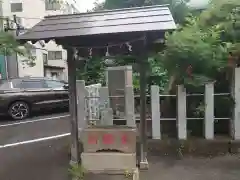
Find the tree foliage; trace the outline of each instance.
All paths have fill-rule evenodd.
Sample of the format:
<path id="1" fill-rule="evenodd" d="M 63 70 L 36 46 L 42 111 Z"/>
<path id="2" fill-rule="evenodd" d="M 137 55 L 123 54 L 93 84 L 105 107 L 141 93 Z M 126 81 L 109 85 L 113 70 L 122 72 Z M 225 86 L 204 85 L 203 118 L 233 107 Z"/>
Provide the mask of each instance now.
<path id="1" fill-rule="evenodd" d="M 5 32 L 0 32 L 0 52 L 1 54 L 12 55 L 14 53 L 16 53 L 20 55 L 24 55 L 25 54 L 24 50 L 20 48 L 20 44 L 15 40 L 14 36 L 9 33 Z"/>
<path id="2" fill-rule="evenodd" d="M 186 84 L 193 83 L 194 85 L 198 84 L 202 84 L 210 80 L 215 80 L 218 73 L 225 69 L 228 60 L 229 52 L 233 50 L 236 55 L 239 51 L 239 20 L 240 18 L 239 13 L 240 1 L 236 0 L 213 0 L 207 9 L 201 13 L 199 17 L 191 17 L 187 18 L 187 23 L 172 34 L 167 34 L 166 39 L 166 48 L 159 56 L 168 72 L 172 80 L 169 87 L 169 90 L 173 88 L 173 84 L 179 84 L 183 83 Z"/>
<path id="3" fill-rule="evenodd" d="M 198 85 L 215 78 L 214 77 L 215 73 L 221 70 L 226 64 L 227 55 L 227 51 L 225 46 L 221 40 L 221 32 L 214 26 L 207 28 L 201 29 L 198 24 L 198 19 L 191 17 L 188 21 L 186 25 L 179 30 L 174 32 L 171 34 L 167 34 L 166 39 L 166 47 L 164 51 L 159 55 L 160 60 L 162 60 L 164 66 L 167 70 L 171 78 L 173 78 L 174 84 L 185 84 L 194 83 L 194 85 Z"/>
<path id="4" fill-rule="evenodd" d="M 16 39 L 15 36 L 12 31 L 6 31 L 10 29 L 8 26 L 10 25 L 7 22 L 5 29 L 5 31 L 0 31 L 0 53 L 1 55 L 10 56 L 14 54 L 16 54 L 20 56 L 25 56 L 26 58 L 25 63 L 26 63 L 30 66 L 34 66 L 35 64 L 34 59 L 35 61 L 35 57 L 32 56 L 31 53 L 32 46 L 27 43 L 25 45 L 21 45 Z M 4 18 L 5 19 L 0 19 L 1 22 L 3 23 L 6 19 Z"/>
<path id="5" fill-rule="evenodd" d="M 228 43 L 228 44 L 236 54 L 236 56 L 239 56 L 240 46 L 239 44 L 240 40 L 240 1 L 236 0 L 213 0 L 210 7 L 200 15 L 200 24 L 202 28 L 210 26 L 216 26 L 218 30 L 222 31 L 221 37 L 222 41 Z"/>

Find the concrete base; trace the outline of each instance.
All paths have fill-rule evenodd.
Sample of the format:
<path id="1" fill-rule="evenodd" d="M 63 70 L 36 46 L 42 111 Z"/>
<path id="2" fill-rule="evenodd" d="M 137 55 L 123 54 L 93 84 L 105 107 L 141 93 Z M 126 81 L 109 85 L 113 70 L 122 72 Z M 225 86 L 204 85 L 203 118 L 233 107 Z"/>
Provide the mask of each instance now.
<path id="1" fill-rule="evenodd" d="M 85 169 L 89 172 L 93 172 L 120 171 L 131 170 L 136 168 L 136 153 L 129 154 L 119 153 L 108 153 L 110 152 L 105 153 L 101 152 L 102 153 L 83 153 L 81 154 L 82 160 L 82 164 Z"/>
<path id="2" fill-rule="evenodd" d="M 140 168 L 141 170 L 145 170 L 149 169 L 149 164 L 147 159 L 145 159 L 145 160 L 140 162 Z"/>
<path id="3" fill-rule="evenodd" d="M 127 175 L 129 174 L 122 172 L 115 173 L 117 172 L 113 173 L 113 172 L 108 173 L 104 172 L 106 173 L 86 173 L 84 177 L 84 180 L 139 180 L 139 172 L 138 168 L 134 168 L 136 169 L 132 170 L 131 174 Z"/>

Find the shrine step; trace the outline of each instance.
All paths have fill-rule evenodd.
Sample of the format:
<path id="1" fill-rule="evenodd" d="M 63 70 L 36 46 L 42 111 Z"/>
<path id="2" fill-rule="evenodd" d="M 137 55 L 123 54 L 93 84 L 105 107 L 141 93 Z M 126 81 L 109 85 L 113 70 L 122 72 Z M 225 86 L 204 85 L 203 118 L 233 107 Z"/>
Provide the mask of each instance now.
<path id="1" fill-rule="evenodd" d="M 130 172 L 116 171 L 102 172 L 90 173 L 86 173 L 84 177 L 84 180 L 124 180 L 128 179 L 129 180 L 139 180 L 139 171 L 137 167 Z"/>
<path id="2" fill-rule="evenodd" d="M 82 153 L 81 156 L 82 160 L 82 164 L 85 169 L 90 172 L 109 171 L 120 171 L 131 170 L 136 168 L 136 153 L 124 153 L 106 152 L 108 153 L 102 152 L 98 152 L 100 153 Z"/>

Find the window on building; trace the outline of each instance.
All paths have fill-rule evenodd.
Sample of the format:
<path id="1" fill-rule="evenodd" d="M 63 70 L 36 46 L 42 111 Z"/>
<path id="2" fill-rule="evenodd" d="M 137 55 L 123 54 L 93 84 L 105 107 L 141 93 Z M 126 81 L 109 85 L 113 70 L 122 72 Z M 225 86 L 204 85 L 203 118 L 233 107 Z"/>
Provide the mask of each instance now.
<path id="1" fill-rule="evenodd" d="M 45 10 L 48 10 L 46 11 L 51 10 L 55 10 L 53 11 L 60 10 L 61 9 L 61 5 L 59 1 L 55 0 L 56 1 L 50 0 L 45 0 Z"/>
<path id="2" fill-rule="evenodd" d="M 59 73 L 55 72 L 51 72 L 51 78 L 55 80 L 57 80 L 59 76 Z"/>
<path id="3" fill-rule="evenodd" d="M 22 3 L 11 3 L 11 12 L 22 12 L 23 10 Z"/>
<path id="4" fill-rule="evenodd" d="M 42 54 L 43 58 L 43 62 L 45 65 L 48 64 L 48 55 L 45 53 Z"/>
<path id="5" fill-rule="evenodd" d="M 48 54 L 48 60 L 61 60 L 62 58 L 62 51 L 49 51 Z"/>

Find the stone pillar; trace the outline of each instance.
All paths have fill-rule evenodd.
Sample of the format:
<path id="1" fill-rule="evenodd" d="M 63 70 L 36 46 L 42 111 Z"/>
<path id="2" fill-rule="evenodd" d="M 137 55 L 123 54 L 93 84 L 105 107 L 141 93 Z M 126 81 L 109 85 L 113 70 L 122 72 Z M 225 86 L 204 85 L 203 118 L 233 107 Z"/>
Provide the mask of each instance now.
<path id="1" fill-rule="evenodd" d="M 239 140 L 240 138 L 240 68 L 235 68 L 233 88 L 233 95 L 235 102 L 233 118 L 232 123 L 232 133 L 233 137 L 235 140 Z"/>
<path id="2" fill-rule="evenodd" d="M 99 99 L 100 107 L 100 111 L 103 109 L 111 107 L 109 105 L 109 94 L 108 87 L 101 87 L 99 90 L 99 97 L 100 95 Z"/>
<path id="3" fill-rule="evenodd" d="M 122 119 L 126 119 L 128 124 L 132 127 L 133 123 L 131 119 L 133 119 L 130 111 L 132 111 L 132 105 L 130 105 L 135 102 L 127 103 L 127 101 L 129 101 L 133 99 L 132 97 L 133 91 L 132 93 L 131 87 L 133 86 L 132 79 L 132 67 L 130 66 L 118 66 L 116 67 L 108 67 L 106 73 L 106 80 L 110 98 L 109 99 L 110 103 L 110 107 L 111 107 L 118 117 L 116 117 Z M 126 110 L 127 109 L 126 104 L 131 104 L 129 105 L 127 106 L 130 108 L 128 113 Z M 127 98 L 126 96 L 126 91 L 128 96 Z"/>
<path id="4" fill-rule="evenodd" d="M 160 120 L 160 101 L 159 90 L 159 86 L 155 85 L 154 85 L 152 86 L 151 87 L 151 105 L 152 121 L 152 138 L 155 139 L 161 139 L 161 135 Z"/>
<path id="5" fill-rule="evenodd" d="M 78 124 L 78 129 L 80 130 L 86 127 L 87 123 L 86 121 L 85 106 L 85 99 L 86 95 L 85 82 L 84 80 L 77 80 L 76 84 L 77 98 L 77 108 Z"/>
<path id="6" fill-rule="evenodd" d="M 204 117 L 205 121 L 205 138 L 209 140 L 215 139 L 214 138 L 214 85 L 213 83 L 209 83 L 205 85 L 205 119 Z"/>
<path id="7" fill-rule="evenodd" d="M 113 125 L 113 110 L 110 108 L 106 108 L 102 110 L 101 113 L 101 125 L 109 126 Z"/>
<path id="8" fill-rule="evenodd" d="M 132 127 L 136 127 L 135 113 L 134 102 L 134 91 L 132 86 L 128 86 L 128 84 L 125 88 L 125 113 L 127 125 L 128 126 Z"/>
<path id="9" fill-rule="evenodd" d="M 186 108 L 186 90 L 184 86 L 182 85 L 178 85 L 177 90 L 177 124 L 178 138 L 182 140 L 188 139 L 187 138 L 187 125 Z"/>

